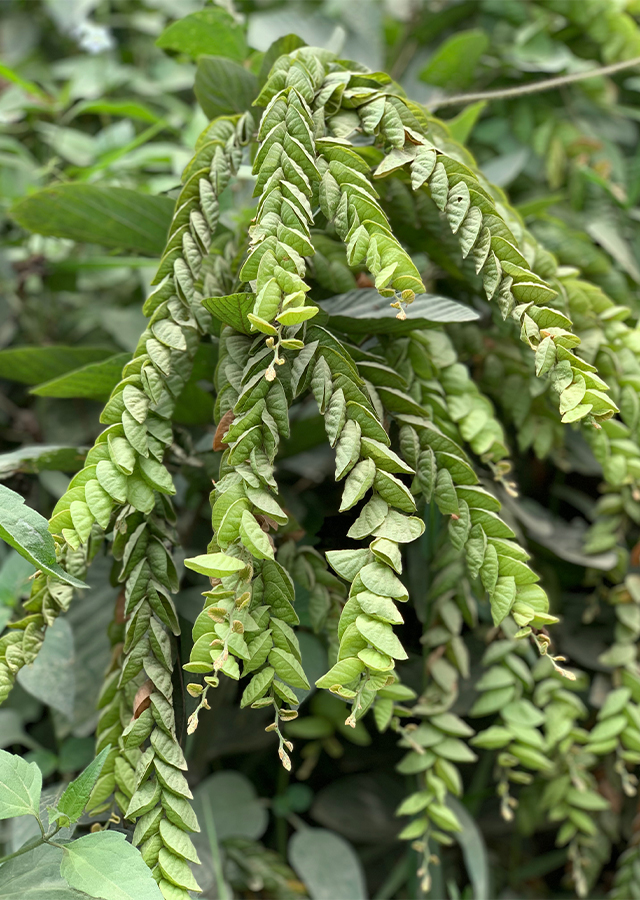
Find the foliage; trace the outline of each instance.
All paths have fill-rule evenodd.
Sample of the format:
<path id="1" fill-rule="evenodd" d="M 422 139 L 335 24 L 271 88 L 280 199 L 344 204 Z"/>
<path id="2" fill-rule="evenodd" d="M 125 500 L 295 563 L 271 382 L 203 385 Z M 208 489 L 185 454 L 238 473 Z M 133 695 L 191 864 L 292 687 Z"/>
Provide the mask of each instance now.
<path id="1" fill-rule="evenodd" d="M 0 737 L 0 816 L 5 822 L 0 898 L 336 897 L 635 896 L 639 891 L 635 768 L 640 762 L 640 555 L 640 388 L 637 119 L 640 7 L 597 0 L 516 2 L 296 3 L 182 4 L 177 22 L 164 2 L 16 3 L 6 4 L 2 148 L 4 296 L 0 302 L 0 535 L 9 545 L 0 562 Z M 536 83 L 554 73 L 570 76 L 558 90 Z M 463 106 L 445 121 L 433 112 Z"/>

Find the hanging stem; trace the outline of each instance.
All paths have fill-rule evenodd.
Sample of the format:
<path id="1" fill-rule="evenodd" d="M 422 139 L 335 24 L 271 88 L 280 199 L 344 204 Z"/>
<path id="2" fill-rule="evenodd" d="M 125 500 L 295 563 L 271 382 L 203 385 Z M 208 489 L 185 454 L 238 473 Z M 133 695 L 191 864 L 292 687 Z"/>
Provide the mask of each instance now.
<path id="1" fill-rule="evenodd" d="M 640 56 L 635 58 L 600 67 L 586 71 L 555 77 L 511 88 L 500 89 L 460 94 L 435 100 L 427 105 L 430 111 L 448 106 L 458 106 L 482 100 L 507 99 L 524 95 L 548 91 L 567 84 L 605 75 L 610 75 L 620 71 L 640 65 Z"/>

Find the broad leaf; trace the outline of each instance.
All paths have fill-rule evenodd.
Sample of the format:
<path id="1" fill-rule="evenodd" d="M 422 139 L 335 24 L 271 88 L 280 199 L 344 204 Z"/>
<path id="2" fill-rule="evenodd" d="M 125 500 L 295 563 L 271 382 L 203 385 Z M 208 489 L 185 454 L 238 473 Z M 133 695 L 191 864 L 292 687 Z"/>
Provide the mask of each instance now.
<path id="1" fill-rule="evenodd" d="M 199 59 L 195 83 L 195 94 L 203 110 L 208 117 L 213 118 L 222 115 L 231 115 L 243 112 L 250 107 L 258 92 L 258 78 L 250 71 L 232 60 L 219 56 L 204 56 Z"/>
<path id="2" fill-rule="evenodd" d="M 162 900 L 162 895 L 139 851 L 127 842 L 125 833 L 110 831 L 103 831 L 85 836 L 65 845 L 60 871 L 70 886 L 102 900 Z"/>
<path id="3" fill-rule="evenodd" d="M 223 771 L 210 776 L 200 783 L 195 792 L 193 806 L 204 832 L 208 830 L 207 819 L 212 816 L 218 841 L 228 838 L 244 838 L 248 840 L 259 840 L 266 830 L 268 822 L 268 812 L 263 802 L 257 797 L 255 789 L 250 781 L 241 773 L 234 771 Z"/>
<path id="4" fill-rule="evenodd" d="M 223 553 L 213 553 L 211 554 L 206 554 L 184 560 L 184 565 L 196 572 L 215 578 L 222 578 L 239 571 L 244 568 L 246 564 L 237 558 L 229 556 Z"/>
<path id="5" fill-rule="evenodd" d="M 272 66 L 281 55 L 290 53 L 302 46 L 306 46 L 305 41 L 296 34 L 291 33 L 277 39 L 271 45 L 266 51 L 262 60 L 259 76 L 259 81 L 261 88 L 266 81 Z"/>
<path id="6" fill-rule="evenodd" d="M 165 247 L 167 233 L 175 205 L 171 199 L 163 196 L 153 196 L 124 188 L 70 183 L 44 189 L 22 200 L 12 208 L 11 215 L 23 227 L 38 234 L 67 238 L 84 243 L 94 243 L 109 247 L 121 248 L 154 257 L 160 257 Z"/>
<path id="7" fill-rule="evenodd" d="M 0 709 L 0 748 L 5 748 L 17 744 L 34 749 L 38 747 L 38 743 L 32 739 L 24 730 L 22 719 L 20 714 L 17 710 L 8 708 Z"/>
<path id="8" fill-rule="evenodd" d="M 433 323 L 472 321 L 479 319 L 479 314 L 473 310 L 454 300 L 436 295 L 424 294 L 418 295 L 413 303 L 406 308 L 407 317 L 403 320 L 397 318 L 398 310 L 390 306 L 389 298 L 384 298 L 374 289 L 356 289 L 321 302 L 321 307 L 329 316 L 329 324 L 337 329 L 348 333 L 361 334 L 402 334 L 419 329 L 431 327 Z"/>
<path id="9" fill-rule="evenodd" d="M 50 470 L 66 472 L 77 472 L 82 466 L 86 453 L 84 448 L 68 446 L 42 444 L 26 446 L 4 454 L 0 454 L 0 479 L 6 478 L 18 472 L 27 473 L 37 473 Z"/>
<path id="10" fill-rule="evenodd" d="M 621 229 L 617 227 L 615 221 L 609 221 L 605 218 L 597 218 L 587 224 L 586 229 L 590 236 L 606 250 L 636 283 L 640 285 L 640 270 L 634 256 L 634 250 L 621 233 Z"/>
<path id="11" fill-rule="evenodd" d="M 132 358 L 129 353 L 120 353 L 99 362 L 92 363 L 72 371 L 32 388 L 31 393 L 38 396 L 62 398 L 83 398 L 99 400 L 106 400 L 113 389 L 121 379 L 123 366 Z"/>
<path id="12" fill-rule="evenodd" d="M 482 55 L 487 49 L 489 45 L 489 37 L 479 28 L 466 31 L 461 31 L 444 41 L 432 56 L 428 64 L 419 72 L 419 78 L 423 81 L 434 86 L 443 87 L 450 91 L 468 86 L 473 81 L 475 70 Z"/>
<path id="13" fill-rule="evenodd" d="M 61 851 L 55 847 L 42 845 L 34 850 L 5 863 L 0 870 L 0 900 L 82 900 L 86 900 L 86 894 L 74 890 L 60 874 Z"/>
<path id="14" fill-rule="evenodd" d="M 58 618 L 46 632 L 43 644 L 34 662 L 20 669 L 17 678 L 20 685 L 37 699 L 59 711 L 69 719 L 73 714 L 76 685 L 74 672 L 75 654 L 74 641 L 71 627 L 66 618 Z"/>
<path id="15" fill-rule="evenodd" d="M 473 900 L 490 900 L 490 870 L 487 849 L 480 829 L 463 804 L 449 793 L 446 799 L 447 806 L 452 810 L 462 827 L 462 831 L 456 833 L 455 838 L 462 850 L 467 872 L 473 887 Z"/>
<path id="16" fill-rule="evenodd" d="M 23 758 L 0 749 L 0 819 L 4 819 L 31 814 L 35 816 L 39 815 L 40 801 L 40 796 L 42 788 L 42 774 L 36 763 L 29 763 Z"/>
<path id="17" fill-rule="evenodd" d="M 4 486 L 0 484 L 0 537 L 39 569 L 74 587 L 85 588 L 86 584 L 63 570 L 56 561 L 55 544 L 52 536 L 48 531 L 48 523 L 40 514 L 26 505 L 22 497 Z"/>
<path id="18" fill-rule="evenodd" d="M 70 347 L 60 345 L 56 346 L 28 347 L 24 346 L 5 349 L 0 351 L 0 378 L 32 385 L 58 377 L 78 367 L 102 360 L 112 355 L 113 351 L 100 347 Z"/>
<path id="19" fill-rule="evenodd" d="M 364 876 L 360 862 L 355 852 L 347 841 L 333 832 L 323 829 L 305 828 L 295 833 L 289 842 L 288 855 L 290 863 L 306 887 L 312 900 L 363 900 L 367 896 Z"/>
<path id="20" fill-rule="evenodd" d="M 241 61 L 247 57 L 248 49 L 243 28 L 235 21 L 231 15 L 219 7 L 208 7 L 185 17 L 167 27 L 156 42 L 159 47 L 185 53 L 195 58 L 205 54 L 212 54 Z"/>
<path id="21" fill-rule="evenodd" d="M 481 101 L 471 104 L 466 107 L 453 119 L 447 120 L 447 125 L 454 139 L 461 143 L 465 143 L 478 119 L 487 105 L 487 101 Z"/>
<path id="22" fill-rule="evenodd" d="M 205 298 L 202 304 L 219 320 L 244 334 L 253 334 L 247 315 L 252 311 L 255 303 L 255 293 L 235 293 L 228 296 Z"/>

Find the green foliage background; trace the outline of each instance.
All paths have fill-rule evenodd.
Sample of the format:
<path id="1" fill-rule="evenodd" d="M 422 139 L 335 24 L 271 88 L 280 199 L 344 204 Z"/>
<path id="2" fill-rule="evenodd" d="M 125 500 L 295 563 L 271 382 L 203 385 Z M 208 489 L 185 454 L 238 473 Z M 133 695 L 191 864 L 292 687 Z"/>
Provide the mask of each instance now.
<path id="1" fill-rule="evenodd" d="M 174 713 L 143 711 L 166 793 L 192 799 L 201 830 L 189 843 L 182 825 L 138 826 L 136 841 L 168 897 L 185 897 L 198 882 L 205 897 L 484 898 L 640 896 L 635 768 L 640 760 L 640 595 L 639 306 L 640 262 L 637 67 L 566 84 L 557 90 L 445 105 L 457 93 L 507 89 L 640 57 L 640 8 L 635 0 L 532 0 L 461 2 L 238 2 L 230 9 L 194 1 L 169 2 L 10 1 L 0 10 L 0 170 L 3 240 L 0 250 L 0 478 L 68 540 L 58 560 L 71 575 L 84 580 L 86 542 L 92 530 L 88 592 L 34 581 L 34 566 L 6 545 L 0 546 L 0 622 L 3 672 L 0 745 L 39 767 L 44 780 L 43 811 L 104 746 L 113 747 L 86 813 L 74 826 L 76 840 L 137 797 L 135 734 L 127 754 L 116 751 L 145 673 L 116 693 L 122 659 L 134 657 L 149 620 L 125 627 L 119 560 L 127 580 L 142 557 L 161 567 L 176 602 L 152 607 L 158 629 L 155 658 L 178 656 L 193 674 L 145 672 L 172 700 Z M 148 300 L 183 177 L 212 118 L 246 112 L 277 58 L 307 42 L 397 81 L 447 163 L 436 176 L 426 144 L 419 160 L 385 104 L 375 148 L 356 140 L 366 176 L 391 151 L 373 183 L 396 239 L 397 270 L 384 277 L 373 255 L 345 257 L 339 226 L 315 227 L 306 278 L 323 313 L 290 339 L 325 342 L 323 326 L 340 340 L 298 375 L 301 395 L 276 435 L 278 506 L 253 493 L 251 508 L 278 519 L 278 559 L 295 583 L 296 637 L 287 632 L 286 598 L 279 610 L 281 700 L 300 701 L 298 719 L 275 715 L 283 769 L 269 724 L 272 707 L 248 709 L 272 675 L 258 673 L 250 696 L 234 680 L 243 649 L 214 667 L 230 676 L 207 694 L 197 730 L 186 733 L 198 701 L 185 687 L 213 669 L 213 658 L 190 635 L 213 636 L 200 597 L 215 563 L 191 559 L 229 549 L 211 542 L 209 492 L 235 466 L 211 442 L 234 389 L 223 364 L 229 357 L 261 372 L 263 342 L 251 346 L 223 324 L 248 335 L 254 299 L 238 272 L 247 256 L 254 186 L 242 123 L 213 125 L 220 223 L 212 244 L 201 244 L 203 292 L 214 315 L 198 348 L 174 345 L 194 367 L 178 377 L 165 462 L 174 484 L 173 509 L 159 497 L 172 490 L 161 465 L 145 464 L 113 542 L 100 540 L 93 518 L 57 505 L 101 430 L 100 415 L 149 322 L 143 317 L 163 300 Z M 368 531 L 353 507 L 370 487 L 393 492 L 400 510 L 413 511 L 397 484 L 381 483 L 389 473 L 418 469 L 413 486 L 425 532 L 404 547 L 402 578 L 410 596 L 397 630 L 407 654 L 382 633 L 402 683 L 381 686 L 371 712 L 346 725 L 349 707 L 322 678 L 336 660 L 338 616 L 366 551 L 357 550 Z M 400 461 L 372 442 L 343 499 L 326 433 L 336 439 L 346 420 L 335 395 L 358 403 L 362 380 L 374 385 L 372 412 L 357 422 L 361 432 L 383 410 Z M 0 866 L 0 897 L 97 896 L 91 882 L 64 881 L 55 848 L 41 847 Z M 454 209 L 461 183 L 483 214 L 503 243 L 502 276 L 475 275 L 468 209 Z M 3 851 L 9 855 L 37 837 L 37 824 L 3 815 Z M 417 290 L 432 296 L 408 306 L 402 323 L 373 287 Z M 251 512 L 240 541 L 258 559 L 272 553 Z M 490 572 L 479 522 L 513 563 Z M 558 310 L 540 322 L 528 313 L 508 319 L 514 297 Z M 142 515 L 163 560 L 124 539 L 142 525 Z M 446 437 L 434 445 L 413 418 L 425 412 Z M 342 138 L 352 133 L 356 100 L 331 127 Z M 128 445 L 141 439 L 130 392 Z M 160 268 L 168 273 L 185 246 L 174 241 Z M 162 715 L 175 715 L 175 738 L 163 745 Z M 353 425 L 337 452 L 355 463 Z M 282 577 L 267 558 L 259 591 Z M 388 536 L 375 557 L 398 568 Z M 319 220 L 331 219 L 332 201 L 325 185 Z M 109 448 L 126 470 L 129 450 L 114 441 Z M 289 386 L 296 350 L 291 346 L 281 376 Z M 529 573 L 534 570 L 550 600 L 550 616 Z M 184 799 L 175 821 L 194 816 Z M 158 852 L 173 855 L 158 876 Z M 144 869 L 138 890 L 155 890 Z M 269 47 L 292 32 L 302 40 Z"/>

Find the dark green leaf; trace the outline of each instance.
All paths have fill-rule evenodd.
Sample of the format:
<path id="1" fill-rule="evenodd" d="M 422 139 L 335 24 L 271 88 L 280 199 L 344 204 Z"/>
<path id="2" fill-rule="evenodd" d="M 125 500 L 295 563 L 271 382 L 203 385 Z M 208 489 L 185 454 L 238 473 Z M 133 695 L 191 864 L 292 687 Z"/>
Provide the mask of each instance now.
<path id="1" fill-rule="evenodd" d="M 28 446 L 0 455 L 0 479 L 6 478 L 18 472 L 29 473 L 37 473 L 50 470 L 69 472 L 77 472 L 82 466 L 87 451 L 83 448 L 41 444 Z"/>
<path id="2" fill-rule="evenodd" d="M 403 320 L 397 318 L 398 309 L 391 308 L 389 298 L 384 298 L 374 289 L 355 289 L 322 302 L 322 309 L 329 314 L 329 323 L 337 329 L 348 333 L 361 334 L 404 334 L 417 329 L 432 327 L 433 323 L 468 321 L 473 321 L 479 318 L 478 313 L 454 300 L 436 295 L 425 294 L 417 295 L 415 301 L 406 308 L 407 318 Z"/>
<path id="3" fill-rule="evenodd" d="M 247 314 L 251 312 L 255 303 L 255 293 L 237 293 L 221 297 L 204 298 L 203 304 L 216 318 L 244 334 L 252 334 L 250 323 L 247 318 Z"/>
<path id="4" fill-rule="evenodd" d="M 121 248 L 158 258 L 163 252 L 175 204 L 169 197 L 150 195 L 124 188 L 112 186 L 106 187 L 84 184 L 62 184 L 36 192 L 12 207 L 11 216 L 24 228 L 38 234 L 67 238 L 80 242 L 100 244 L 108 247 Z"/>
<path id="5" fill-rule="evenodd" d="M 83 398 L 99 400 L 106 400 L 115 386 L 119 383 L 122 377 L 122 369 L 131 357 L 129 353 L 120 353 L 112 356 L 104 361 L 93 363 L 67 373 L 59 377 L 38 385 L 31 389 L 31 393 L 40 396 L 62 398 Z"/>
<path id="6" fill-rule="evenodd" d="M 83 813 L 93 788 L 102 770 L 110 749 L 110 745 L 103 749 L 100 753 L 79 776 L 70 783 L 63 793 L 57 805 L 58 810 L 63 813 L 74 823 Z"/>
<path id="7" fill-rule="evenodd" d="M 295 832 L 289 843 L 288 854 L 291 865 L 306 886 L 312 900 L 334 900 L 339 897 L 343 900 L 365 900 L 367 893 L 363 871 L 357 855 L 349 843 L 333 832 L 323 829 L 305 828 Z"/>
<path id="8" fill-rule="evenodd" d="M 26 505 L 23 498 L 3 485 L 0 485 L 0 537 L 39 569 L 76 588 L 86 588 L 86 584 L 63 570 L 57 563 L 54 540 L 48 530 L 48 523 L 40 514 Z"/>
<path id="9" fill-rule="evenodd" d="M 205 54 L 213 54 L 242 61 L 246 58 L 248 51 L 243 29 L 229 13 L 219 7 L 212 6 L 191 14 L 173 23 L 165 29 L 156 42 L 159 47 L 185 53 L 195 58 Z"/>
<path id="10" fill-rule="evenodd" d="M 103 347 L 60 346 L 26 347 L 16 347 L 0 350 L 0 378 L 30 384 L 36 384 L 56 378 L 78 367 L 102 360 L 112 355 L 113 351 Z"/>
<path id="11" fill-rule="evenodd" d="M 195 85 L 195 94 L 206 115 L 212 118 L 222 115 L 232 115 L 249 109 L 258 92 L 258 79 L 252 72 L 233 61 L 219 56 L 204 56 L 199 59 Z"/>
<path id="12" fill-rule="evenodd" d="M 247 777 L 236 771 L 227 771 L 217 773 L 205 779 L 196 789 L 193 805 L 202 826 L 207 829 L 206 807 L 213 818 L 218 839 L 234 838 L 245 838 L 249 840 L 258 840 L 265 832 L 268 822 L 268 814 L 264 805 L 256 795 L 255 789 Z"/>
<path id="13" fill-rule="evenodd" d="M 262 62 L 259 75 L 259 82 L 261 87 L 263 86 L 275 61 L 281 56 L 292 52 L 302 46 L 306 46 L 304 40 L 295 34 L 287 34 L 273 42 L 269 48 L 265 52 Z"/>
<path id="14" fill-rule="evenodd" d="M 419 76 L 422 81 L 435 86 L 442 87 L 450 91 L 468 86 L 473 80 L 474 74 L 480 58 L 489 46 L 489 38 L 480 28 L 466 31 L 461 31 L 444 41 L 436 51 L 427 64 L 420 72 Z"/>
<path id="15" fill-rule="evenodd" d="M 59 618 L 47 629 L 42 646 L 34 662 L 20 669 L 17 678 L 19 684 L 33 696 L 62 713 L 68 718 L 72 718 L 75 695 L 75 675 L 74 668 L 75 658 L 73 633 L 67 618 Z"/>

